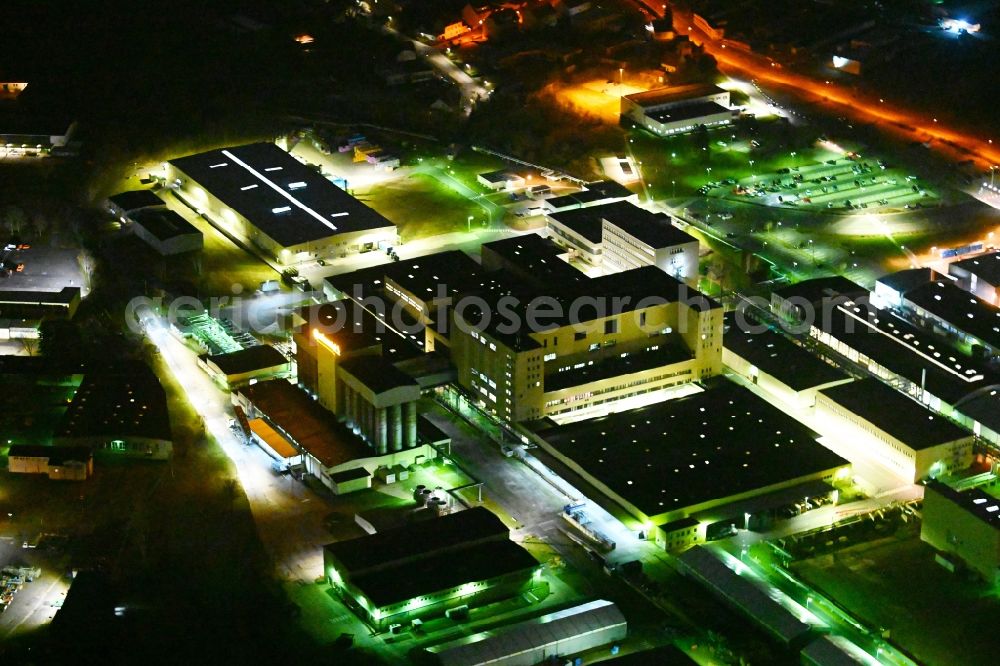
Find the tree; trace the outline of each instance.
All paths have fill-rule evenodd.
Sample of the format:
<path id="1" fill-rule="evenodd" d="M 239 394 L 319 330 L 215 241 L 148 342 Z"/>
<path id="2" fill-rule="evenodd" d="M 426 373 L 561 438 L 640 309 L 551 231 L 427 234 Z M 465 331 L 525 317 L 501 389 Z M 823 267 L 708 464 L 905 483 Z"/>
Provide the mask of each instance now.
<path id="1" fill-rule="evenodd" d="M 84 357 L 82 346 L 83 340 L 79 327 L 71 321 L 56 319 L 49 319 L 42 322 L 39 331 L 40 335 L 38 348 L 42 356 L 53 360 L 74 363 L 82 361 Z"/>
<path id="2" fill-rule="evenodd" d="M 22 229 L 27 223 L 27 216 L 22 208 L 10 204 L 3 210 L 3 225 L 5 230 L 12 236 L 19 236 Z"/>

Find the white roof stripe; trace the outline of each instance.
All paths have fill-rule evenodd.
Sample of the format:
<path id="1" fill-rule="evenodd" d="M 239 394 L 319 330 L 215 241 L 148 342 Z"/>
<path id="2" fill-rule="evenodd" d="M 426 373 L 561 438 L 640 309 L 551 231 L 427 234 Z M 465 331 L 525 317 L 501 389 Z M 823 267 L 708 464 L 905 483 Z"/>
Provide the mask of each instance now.
<path id="1" fill-rule="evenodd" d="M 280 194 L 297 207 L 304 211 L 323 224 L 332 230 L 336 231 L 337 227 L 331 223 L 313 209 L 307 206 L 265 176 L 254 168 L 236 156 L 228 150 L 222 150 L 222 153 L 253 175 L 262 182 Z"/>

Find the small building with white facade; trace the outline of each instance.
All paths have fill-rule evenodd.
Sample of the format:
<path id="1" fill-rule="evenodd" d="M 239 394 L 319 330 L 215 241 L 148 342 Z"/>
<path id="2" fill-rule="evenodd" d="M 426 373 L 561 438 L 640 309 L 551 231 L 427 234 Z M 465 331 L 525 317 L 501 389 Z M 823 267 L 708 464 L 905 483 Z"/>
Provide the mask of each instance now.
<path id="1" fill-rule="evenodd" d="M 669 136 L 693 131 L 702 126 L 710 128 L 724 126 L 731 124 L 737 112 L 730 108 L 730 92 L 712 84 L 690 84 L 679 86 L 665 87 L 621 97 L 621 116 L 622 122 L 630 122 L 661 136 Z"/>
<path id="2" fill-rule="evenodd" d="M 482 173 L 477 175 L 477 182 L 492 191 L 511 191 L 522 189 L 525 185 L 525 179 L 521 176 L 506 170 L 499 170 L 497 171 Z"/>

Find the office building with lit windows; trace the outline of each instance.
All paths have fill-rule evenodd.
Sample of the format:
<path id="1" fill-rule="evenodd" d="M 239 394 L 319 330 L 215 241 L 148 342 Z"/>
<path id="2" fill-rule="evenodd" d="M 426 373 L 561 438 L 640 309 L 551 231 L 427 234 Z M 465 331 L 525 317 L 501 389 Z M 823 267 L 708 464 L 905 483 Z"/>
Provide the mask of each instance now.
<path id="1" fill-rule="evenodd" d="M 171 160 L 165 165 L 166 182 L 182 198 L 223 231 L 249 241 L 282 265 L 293 265 L 309 261 L 334 258 L 395 245 L 399 241 L 395 225 L 336 186 L 316 171 L 272 143 L 256 143 L 210 151 Z"/>
<path id="2" fill-rule="evenodd" d="M 418 521 L 363 537 L 329 544 L 324 547 L 324 573 L 327 580 L 349 608 L 363 620 L 377 630 L 431 616 L 441 615 L 458 606 L 474 606 L 518 595 L 531 589 L 540 571 L 540 565 L 529 552 L 509 538 L 509 529 L 485 507 L 476 507 L 431 519 Z"/>
<path id="3" fill-rule="evenodd" d="M 697 240 L 673 224 L 668 216 L 662 213 L 653 213 L 627 202 L 616 202 L 603 205 L 548 214 L 547 227 L 550 238 L 568 250 L 572 258 L 579 258 L 589 265 L 602 268 L 605 274 L 651 265 L 683 281 L 689 282 L 695 279 L 698 271 L 699 245 Z"/>
<path id="4" fill-rule="evenodd" d="M 486 411 L 507 422 L 521 422 L 577 411 L 716 375 L 722 369 L 722 306 L 655 267 L 647 266 L 612 275 L 594 278 L 562 287 L 555 285 L 541 292 L 529 291 L 516 299 L 518 309 L 507 312 L 514 287 L 504 285 L 499 289 L 479 293 L 479 304 L 452 311 L 450 342 L 451 357 L 458 374 L 458 381 Z M 563 316 L 541 317 L 545 304 L 556 306 Z M 521 326 L 505 327 L 511 318 L 520 320 Z M 531 326 L 532 314 L 539 315 Z"/>
<path id="5" fill-rule="evenodd" d="M 347 330 L 330 334 L 343 355 L 356 354 L 355 346 L 384 354 L 386 340 L 393 349 L 411 348 L 450 362 L 458 385 L 485 411 L 510 424 L 586 409 L 695 381 L 720 373 L 722 364 L 722 306 L 651 264 L 594 279 L 572 268 L 552 242 L 533 234 L 484 245 L 482 266 L 459 252 L 435 255 L 328 278 L 325 292 L 341 299 L 320 308 L 352 308 L 367 303 L 368 308 L 358 308 L 366 321 L 346 339 Z M 332 354 L 300 330 L 294 334 L 299 350 L 299 379 L 318 394 L 321 403 L 340 413 L 326 366 L 333 367 Z M 368 335 L 380 306 L 403 332 L 384 325 L 379 341 Z"/>

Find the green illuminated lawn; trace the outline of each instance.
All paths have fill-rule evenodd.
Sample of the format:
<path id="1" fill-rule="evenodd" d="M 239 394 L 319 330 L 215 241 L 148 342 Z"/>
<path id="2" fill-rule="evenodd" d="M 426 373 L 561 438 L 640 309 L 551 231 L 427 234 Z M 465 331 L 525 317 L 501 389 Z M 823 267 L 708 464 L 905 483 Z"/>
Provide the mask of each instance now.
<path id="1" fill-rule="evenodd" d="M 485 216 L 484 210 L 464 196 L 431 176 L 423 173 L 417 173 L 407 177 L 390 181 L 355 193 L 358 198 L 397 225 L 404 242 L 439 234 L 466 230 L 469 216 L 474 216 L 473 225 L 482 223 Z"/>

